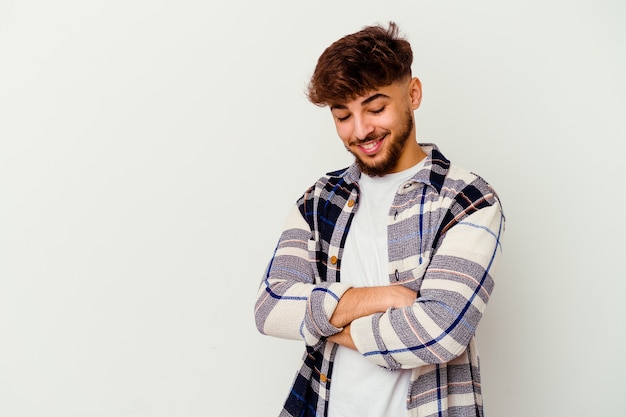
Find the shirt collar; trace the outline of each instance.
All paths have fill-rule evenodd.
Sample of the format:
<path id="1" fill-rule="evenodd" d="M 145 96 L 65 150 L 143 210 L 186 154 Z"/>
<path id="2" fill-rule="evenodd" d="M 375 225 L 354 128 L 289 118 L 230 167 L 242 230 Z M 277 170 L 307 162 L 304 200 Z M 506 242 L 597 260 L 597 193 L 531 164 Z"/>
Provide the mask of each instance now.
<path id="1" fill-rule="evenodd" d="M 424 167 L 413 176 L 408 182 L 414 181 L 429 185 L 436 189 L 439 194 L 445 178 L 449 170 L 450 162 L 439 150 L 436 144 L 429 143 L 419 144 L 427 155 Z M 326 174 L 332 177 L 342 177 L 346 184 L 357 183 L 361 176 L 361 172 L 357 164 L 355 163 L 350 166 L 341 170 L 328 173 Z"/>

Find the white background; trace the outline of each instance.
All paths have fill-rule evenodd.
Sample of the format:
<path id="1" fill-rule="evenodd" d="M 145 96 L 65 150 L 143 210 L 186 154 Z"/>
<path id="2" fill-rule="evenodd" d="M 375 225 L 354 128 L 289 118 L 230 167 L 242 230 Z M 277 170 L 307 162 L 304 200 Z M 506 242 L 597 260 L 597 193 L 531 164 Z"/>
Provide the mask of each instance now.
<path id="1" fill-rule="evenodd" d="M 479 331 L 486 410 L 488 416 L 615 416 L 623 409 L 625 324 L 624 157 L 626 102 L 626 7 L 622 1 L 345 1 L 43 1 L 2 1 L 0 5 L 0 411 L 2 417 L 146 416 L 276 416 L 286 396 L 304 347 L 300 343 L 261 336 L 254 326 L 253 309 L 257 288 L 291 205 L 320 174 L 347 165 L 351 160 L 335 135 L 328 111 L 307 103 L 303 92 L 320 52 L 333 41 L 368 24 L 396 20 L 415 49 L 414 73 L 423 80 L 423 106 L 416 112 L 418 140 L 437 143 L 452 162 L 481 174 L 499 191 L 508 221 L 497 285 Z"/>

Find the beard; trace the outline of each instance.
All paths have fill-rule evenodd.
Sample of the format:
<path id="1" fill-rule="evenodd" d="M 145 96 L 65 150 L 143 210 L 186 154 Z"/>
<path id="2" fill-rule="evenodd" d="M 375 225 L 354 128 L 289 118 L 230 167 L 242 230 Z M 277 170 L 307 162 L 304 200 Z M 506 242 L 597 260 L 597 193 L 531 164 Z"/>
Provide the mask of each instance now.
<path id="1" fill-rule="evenodd" d="M 381 160 L 377 161 L 369 161 L 357 155 L 348 148 L 345 148 L 355 157 L 355 161 L 361 172 L 369 176 L 383 176 L 392 172 L 396 166 L 406 143 L 409 138 L 414 125 L 414 120 L 411 112 L 407 111 L 404 129 L 395 137 L 390 136 L 388 130 L 385 140 L 389 142 L 386 144 L 387 148 Z M 366 137 L 362 142 L 366 142 L 375 138 Z"/>

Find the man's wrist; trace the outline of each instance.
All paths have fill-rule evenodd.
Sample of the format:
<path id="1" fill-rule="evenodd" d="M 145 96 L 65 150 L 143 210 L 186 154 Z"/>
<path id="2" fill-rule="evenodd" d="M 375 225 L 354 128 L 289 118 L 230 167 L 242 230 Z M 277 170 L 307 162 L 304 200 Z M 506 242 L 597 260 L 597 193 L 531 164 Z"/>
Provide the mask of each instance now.
<path id="1" fill-rule="evenodd" d="M 379 312 L 384 312 L 388 307 L 389 300 L 384 296 L 387 294 L 386 287 L 354 287 L 347 290 L 340 299 L 330 321 L 332 325 L 339 328 L 343 328 L 354 320 L 358 318 L 366 316 Z"/>

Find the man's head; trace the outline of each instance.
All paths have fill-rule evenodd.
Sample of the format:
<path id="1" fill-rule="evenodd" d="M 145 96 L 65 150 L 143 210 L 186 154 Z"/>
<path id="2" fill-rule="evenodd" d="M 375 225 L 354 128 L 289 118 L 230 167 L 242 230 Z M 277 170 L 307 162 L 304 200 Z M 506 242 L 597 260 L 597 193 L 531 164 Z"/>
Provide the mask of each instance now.
<path id="1" fill-rule="evenodd" d="M 398 38 L 398 27 L 391 22 L 388 30 L 379 26 L 371 26 L 341 39 L 331 45 L 320 57 L 309 86 L 309 99 L 316 105 L 330 107 L 338 134 L 347 150 L 353 154 L 362 172 L 371 176 L 380 176 L 410 168 L 426 156 L 416 142 L 413 111 L 419 107 L 421 100 L 421 85 L 419 79 L 411 77 L 412 50 L 407 40 Z"/>
<path id="2" fill-rule="evenodd" d="M 308 88 L 308 97 L 311 102 L 319 106 L 331 105 L 348 101 L 366 93 L 391 84 L 403 78 L 410 78 L 413 55 L 409 41 L 398 37 L 399 30 L 395 23 L 390 22 L 388 29 L 381 26 L 372 26 L 366 27 L 360 31 L 346 36 L 335 42 L 325 50 L 319 58 Z"/>

